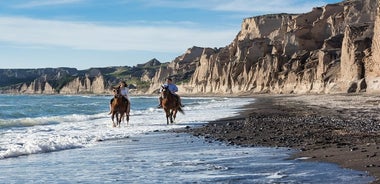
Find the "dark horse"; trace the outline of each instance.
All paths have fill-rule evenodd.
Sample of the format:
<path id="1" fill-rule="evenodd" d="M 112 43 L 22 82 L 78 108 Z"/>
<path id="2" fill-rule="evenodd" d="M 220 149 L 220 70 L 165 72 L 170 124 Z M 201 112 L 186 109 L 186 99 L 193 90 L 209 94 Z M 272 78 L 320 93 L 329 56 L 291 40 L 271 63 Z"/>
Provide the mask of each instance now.
<path id="1" fill-rule="evenodd" d="M 172 94 L 168 89 L 168 87 L 162 87 L 161 93 L 162 101 L 162 105 L 164 110 L 166 114 L 167 122 L 168 125 L 170 119 L 170 123 L 173 123 L 176 117 L 177 111 L 182 112 L 180 113 L 184 114 L 183 110 L 181 108 L 178 97 Z"/>
<path id="2" fill-rule="evenodd" d="M 116 126 L 120 127 L 121 122 L 125 114 L 126 114 L 127 125 L 129 121 L 129 114 L 128 109 L 129 105 L 129 101 L 123 97 L 120 93 L 120 88 L 113 88 L 114 98 L 111 105 L 111 110 L 112 116 L 111 118 L 113 123 L 113 127 L 117 127 Z M 114 118 L 116 114 L 116 125 L 114 119 Z"/>

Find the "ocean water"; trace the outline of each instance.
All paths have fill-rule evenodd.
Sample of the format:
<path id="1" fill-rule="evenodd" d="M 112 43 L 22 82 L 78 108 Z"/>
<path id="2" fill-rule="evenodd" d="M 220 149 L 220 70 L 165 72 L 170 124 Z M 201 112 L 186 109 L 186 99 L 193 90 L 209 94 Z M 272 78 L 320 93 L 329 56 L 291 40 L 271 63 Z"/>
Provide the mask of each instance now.
<path id="1" fill-rule="evenodd" d="M 254 99 L 244 98 L 202 97 L 183 97 L 185 115 L 178 113 L 176 123 L 172 125 L 166 125 L 166 119 L 163 110 L 155 108 L 158 102 L 157 97 L 131 96 L 131 115 L 129 124 L 123 123 L 120 128 L 114 128 L 108 112 L 108 106 L 111 96 L 74 96 L 52 95 L 0 95 L 0 183 L 183 183 L 368 183 L 374 179 L 365 173 L 347 169 L 343 169 L 336 165 L 327 163 L 308 162 L 286 159 L 295 151 L 286 148 L 246 147 L 229 146 L 218 142 L 212 142 L 186 134 L 175 134 L 162 131 L 187 126 L 198 126 L 213 120 L 233 116 L 237 114 L 242 106 L 254 102 Z"/>

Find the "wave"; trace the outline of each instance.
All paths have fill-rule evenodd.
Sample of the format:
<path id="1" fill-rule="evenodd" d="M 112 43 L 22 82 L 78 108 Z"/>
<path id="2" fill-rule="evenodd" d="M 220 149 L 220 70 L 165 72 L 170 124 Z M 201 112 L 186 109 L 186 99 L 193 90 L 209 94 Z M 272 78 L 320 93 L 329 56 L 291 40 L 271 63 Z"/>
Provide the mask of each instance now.
<path id="1" fill-rule="evenodd" d="M 6 149 L 2 148 L 0 152 L 0 159 L 10 158 L 15 157 L 26 155 L 51 152 L 72 149 L 85 147 L 81 144 L 74 140 L 70 140 L 71 138 L 64 137 L 60 137 L 55 141 L 49 141 L 51 142 L 45 141 L 46 142 L 40 141 L 36 142 L 32 140 L 22 143 L 8 145 Z"/>
<path id="2" fill-rule="evenodd" d="M 134 96 L 134 100 L 139 109 L 132 109 L 130 121 L 128 125 L 123 121 L 121 128 L 116 128 L 112 127 L 112 121 L 107 112 L 99 106 L 98 98 L 94 100 L 98 103 L 90 106 L 92 108 L 85 108 L 83 112 L 89 114 L 74 114 L 50 116 L 20 118 L 14 119 L 0 119 L 0 159 L 25 155 L 42 153 L 79 148 L 90 146 L 96 144 L 100 141 L 105 141 L 130 138 L 131 136 L 143 134 L 149 132 L 165 130 L 176 128 L 182 128 L 189 125 L 193 126 L 217 119 L 232 115 L 237 110 L 233 109 L 247 103 L 247 100 L 233 100 L 226 98 L 205 98 L 203 99 L 195 98 L 191 100 L 185 99 L 186 103 L 184 108 L 186 115 L 177 115 L 176 124 L 167 126 L 163 109 L 157 109 L 152 105 L 157 103 L 156 97 L 143 97 L 140 99 Z M 63 100 L 77 98 L 77 96 L 59 97 Z M 62 113 L 70 112 L 67 108 L 62 107 Z M 84 105 L 94 102 L 83 101 Z M 107 103 L 108 99 L 103 101 Z"/>
<path id="3" fill-rule="evenodd" d="M 17 105 L 5 104 L 0 104 L 0 107 L 13 107 Z"/>
<path id="4" fill-rule="evenodd" d="M 8 119 L 0 119 L 0 128 L 21 127 L 28 127 L 42 125 L 51 125 L 68 122 L 71 122 L 88 121 L 106 117 L 105 113 L 98 113 L 100 114 L 89 115 L 85 115 L 75 114 L 63 116 L 52 116 L 48 117 L 48 116 L 32 118 L 28 118 Z"/>

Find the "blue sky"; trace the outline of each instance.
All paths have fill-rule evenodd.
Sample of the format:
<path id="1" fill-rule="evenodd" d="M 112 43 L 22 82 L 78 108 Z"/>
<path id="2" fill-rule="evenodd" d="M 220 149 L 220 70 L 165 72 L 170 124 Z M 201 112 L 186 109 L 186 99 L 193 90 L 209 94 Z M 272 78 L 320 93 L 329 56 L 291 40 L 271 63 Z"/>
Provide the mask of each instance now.
<path id="1" fill-rule="evenodd" d="M 122 66 L 133 66 L 144 63 L 155 57 L 162 62 L 169 62 L 192 46 L 211 47 L 224 47 L 232 41 L 240 29 L 241 23 L 244 18 L 271 13 L 304 13 L 310 11 L 313 7 L 322 6 L 326 4 L 340 2 L 340 0 L 207 0 L 9 0 L 0 2 L 0 68 L 19 68 L 74 67 L 80 69 L 87 69 L 93 67 Z"/>

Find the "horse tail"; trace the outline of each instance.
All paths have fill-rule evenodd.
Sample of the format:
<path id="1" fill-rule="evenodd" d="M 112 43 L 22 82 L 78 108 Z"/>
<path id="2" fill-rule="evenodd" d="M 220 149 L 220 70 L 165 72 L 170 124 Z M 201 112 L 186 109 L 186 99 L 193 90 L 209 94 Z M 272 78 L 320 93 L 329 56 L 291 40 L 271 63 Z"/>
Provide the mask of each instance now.
<path id="1" fill-rule="evenodd" d="M 183 114 L 185 114 L 181 107 L 179 106 L 177 110 Z"/>

